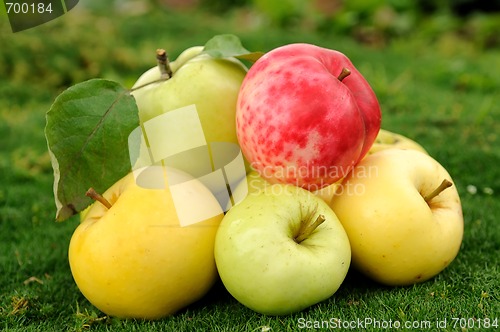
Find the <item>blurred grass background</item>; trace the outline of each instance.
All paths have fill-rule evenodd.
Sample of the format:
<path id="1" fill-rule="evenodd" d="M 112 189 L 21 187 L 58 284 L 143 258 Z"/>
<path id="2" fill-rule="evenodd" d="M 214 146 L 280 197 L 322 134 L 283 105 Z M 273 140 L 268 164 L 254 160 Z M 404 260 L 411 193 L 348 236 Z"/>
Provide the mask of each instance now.
<path id="1" fill-rule="evenodd" d="M 446 331 L 464 330 L 451 325 L 451 317 L 480 319 L 500 318 L 498 257 L 500 253 L 500 171 L 500 110 L 499 103 L 500 71 L 500 1 L 444 0 L 440 1 L 320 0 L 311 1 L 217 0 L 105 1 L 83 0 L 65 16 L 38 27 L 13 34 L 4 13 L 0 18 L 0 329 L 8 331 L 106 330 L 133 331 L 266 331 L 297 331 L 298 319 L 325 320 L 336 317 L 345 320 L 370 318 L 403 321 L 449 319 Z M 329 300 L 295 315 L 277 318 L 258 315 L 240 305 L 218 284 L 207 297 L 173 317 L 156 322 L 123 321 L 106 317 L 87 302 L 73 283 L 66 256 L 69 240 L 78 220 L 74 218 L 60 224 L 54 222 L 55 209 L 52 191 L 53 176 L 43 132 L 46 112 L 57 95 L 71 85 L 96 77 L 111 79 L 130 87 L 142 72 L 155 65 L 155 49 L 164 47 L 173 59 L 189 46 L 204 44 L 212 36 L 221 33 L 237 34 L 247 49 L 265 51 L 287 43 L 306 42 L 342 51 L 349 57 L 371 84 L 379 99 L 383 113 L 383 127 L 415 139 L 446 167 L 454 179 L 462 199 L 465 223 L 464 242 L 459 256 L 443 273 L 423 284 L 402 288 L 388 288 L 372 283 L 352 270 L 338 293 Z"/>

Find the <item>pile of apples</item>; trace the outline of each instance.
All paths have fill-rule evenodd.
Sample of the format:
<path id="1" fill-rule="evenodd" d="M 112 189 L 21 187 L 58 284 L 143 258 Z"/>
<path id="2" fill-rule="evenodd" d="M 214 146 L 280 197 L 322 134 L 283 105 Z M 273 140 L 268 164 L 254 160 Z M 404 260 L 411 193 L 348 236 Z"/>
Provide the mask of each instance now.
<path id="1" fill-rule="evenodd" d="M 204 203 L 188 207 L 195 213 L 206 210 L 217 211 L 212 218 L 186 226 L 180 224 L 169 187 L 153 189 L 142 187 L 131 172 L 101 195 L 91 191 L 87 194 L 98 201 L 81 215 L 82 221 L 72 237 L 69 250 L 70 267 L 76 284 L 87 299 L 105 314 L 125 318 L 158 319 L 172 314 L 203 297 L 219 278 L 233 298 L 256 312 L 269 315 L 284 315 L 297 312 L 329 298 L 340 288 L 351 266 L 379 283 L 396 286 L 410 285 L 430 279 L 447 267 L 458 254 L 463 236 L 463 217 L 458 193 L 448 172 L 417 143 L 401 135 L 381 129 L 381 111 L 375 94 L 368 83 L 347 57 L 340 52 L 308 44 L 288 44 L 267 52 L 248 69 L 236 58 L 214 58 L 202 52 L 202 47 L 189 48 L 168 66 L 164 61 L 141 76 L 134 86 L 133 94 L 137 102 L 141 124 L 160 115 L 190 105 L 196 106 L 207 142 L 227 142 L 239 144 L 246 161 L 247 175 L 230 193 L 244 193 L 246 197 L 229 208 L 220 206 L 213 193 L 194 177 L 181 170 L 159 166 L 150 167 L 141 174 L 142 180 L 163 173 L 168 173 L 168 182 L 190 182 L 182 190 L 187 205 L 191 200 Z M 170 79 L 157 81 L 167 74 Z"/>

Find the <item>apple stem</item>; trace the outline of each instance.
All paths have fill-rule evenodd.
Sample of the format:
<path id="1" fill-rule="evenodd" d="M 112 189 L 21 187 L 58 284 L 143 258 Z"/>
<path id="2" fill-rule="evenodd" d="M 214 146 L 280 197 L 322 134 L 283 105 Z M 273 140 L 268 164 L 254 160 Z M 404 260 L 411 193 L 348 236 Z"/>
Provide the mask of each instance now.
<path id="1" fill-rule="evenodd" d="M 172 71 L 170 67 L 169 62 L 168 56 L 165 50 L 163 49 L 157 49 L 156 54 L 156 56 L 158 67 L 161 73 L 161 78 L 164 79 L 168 79 L 172 77 Z"/>
<path id="2" fill-rule="evenodd" d="M 145 87 L 152 84 L 157 83 L 164 81 L 165 81 L 171 78 L 173 74 L 166 51 L 163 49 L 157 49 L 156 53 L 157 63 L 159 69 L 161 73 L 161 75 L 159 79 L 152 81 L 136 87 L 130 89 L 129 91 L 130 93 Z"/>
<path id="3" fill-rule="evenodd" d="M 440 185 L 432 192 L 424 197 L 424 200 L 428 203 L 435 197 L 437 196 L 443 191 L 448 188 L 452 186 L 452 182 L 446 179 L 444 179 Z"/>
<path id="4" fill-rule="evenodd" d="M 99 202 L 109 209 L 112 207 L 112 204 L 105 198 L 100 194 L 95 191 L 93 187 L 89 188 L 87 192 L 86 191 L 86 196 L 91 198 Z"/>
<path id="5" fill-rule="evenodd" d="M 316 219 L 314 222 L 310 222 L 305 225 L 305 227 L 301 227 L 299 233 L 295 238 L 296 243 L 300 243 L 304 240 L 308 238 L 314 231 L 314 230 L 326 220 L 324 216 L 325 215 L 320 214 Z"/>
<path id="6" fill-rule="evenodd" d="M 349 69 L 344 67 L 341 72 L 338 77 L 337 77 L 339 81 L 344 81 L 342 80 L 351 74 L 351 71 Z"/>

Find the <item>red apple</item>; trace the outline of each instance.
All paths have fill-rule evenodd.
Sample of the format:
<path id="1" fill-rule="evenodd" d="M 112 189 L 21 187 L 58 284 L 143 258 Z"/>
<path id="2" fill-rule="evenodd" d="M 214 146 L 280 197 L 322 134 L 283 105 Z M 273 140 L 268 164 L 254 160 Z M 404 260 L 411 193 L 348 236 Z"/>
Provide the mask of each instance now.
<path id="1" fill-rule="evenodd" d="M 255 170 L 272 183 L 289 183 L 311 190 L 315 190 L 332 184 L 346 175 L 367 153 L 374 141 L 380 128 L 381 114 L 377 99 L 369 84 L 345 55 L 337 51 L 308 44 L 290 44 L 272 50 L 259 59 L 249 70 L 242 84 L 238 97 L 236 117 L 237 134 L 243 153 Z"/>

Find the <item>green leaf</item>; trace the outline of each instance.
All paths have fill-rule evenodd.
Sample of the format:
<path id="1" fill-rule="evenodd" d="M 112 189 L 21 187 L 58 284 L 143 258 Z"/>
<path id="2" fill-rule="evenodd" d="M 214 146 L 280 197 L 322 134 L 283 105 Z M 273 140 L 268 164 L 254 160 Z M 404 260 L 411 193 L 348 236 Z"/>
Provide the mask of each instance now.
<path id="1" fill-rule="evenodd" d="M 81 211 L 93 201 L 84 194 L 90 187 L 94 187 L 97 192 L 103 192 L 131 170 L 128 149 L 128 137 L 131 131 L 139 125 L 138 111 L 134 98 L 130 95 L 129 91 L 116 82 L 100 79 L 93 79 L 75 85 L 62 92 L 56 99 L 47 114 L 45 132 L 54 173 L 54 193 L 57 211 L 56 216 L 56 221 L 62 221 Z"/>
<path id="2" fill-rule="evenodd" d="M 230 34 L 224 34 L 215 36 L 208 41 L 204 46 L 203 53 L 206 53 L 215 58 L 235 57 L 239 59 L 246 60 L 253 62 L 257 61 L 264 53 L 262 52 L 252 52 L 243 47 L 241 41 L 237 36 Z"/>

